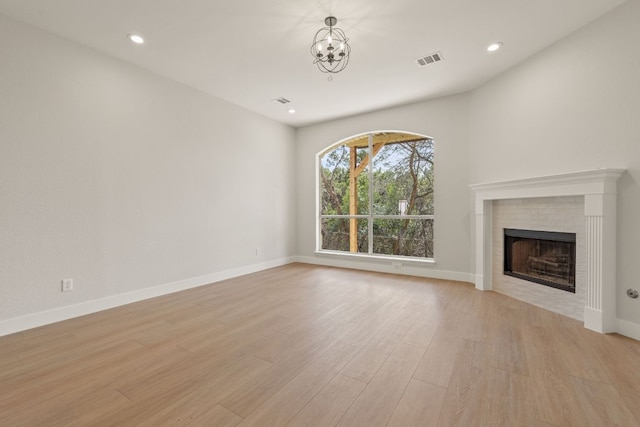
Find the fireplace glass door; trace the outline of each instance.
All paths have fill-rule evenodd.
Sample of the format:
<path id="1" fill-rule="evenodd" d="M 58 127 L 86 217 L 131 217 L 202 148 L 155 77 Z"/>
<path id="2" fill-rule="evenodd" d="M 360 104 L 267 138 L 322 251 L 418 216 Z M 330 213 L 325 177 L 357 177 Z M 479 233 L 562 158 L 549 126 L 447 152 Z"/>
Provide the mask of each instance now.
<path id="1" fill-rule="evenodd" d="M 575 233 L 564 233 L 532 230 L 504 229 L 504 274 L 543 285 L 575 293 L 576 238 Z"/>

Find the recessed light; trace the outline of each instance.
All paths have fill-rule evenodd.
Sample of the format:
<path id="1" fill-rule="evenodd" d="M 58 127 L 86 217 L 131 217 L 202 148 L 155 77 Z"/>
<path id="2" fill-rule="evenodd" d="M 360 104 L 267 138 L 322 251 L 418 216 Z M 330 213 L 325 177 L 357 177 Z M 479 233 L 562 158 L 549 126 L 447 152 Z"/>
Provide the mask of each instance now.
<path id="1" fill-rule="evenodd" d="M 143 38 L 139 35 L 135 34 L 128 34 L 128 36 L 129 40 L 136 44 L 142 44 L 145 42 Z"/>
<path id="2" fill-rule="evenodd" d="M 294 109 L 289 109 L 288 112 L 290 114 L 295 114 L 296 112 L 296 110 Z"/>
<path id="3" fill-rule="evenodd" d="M 500 49 L 503 45 L 503 43 L 501 42 L 494 42 L 487 47 L 487 51 L 492 52 L 494 52 Z"/>

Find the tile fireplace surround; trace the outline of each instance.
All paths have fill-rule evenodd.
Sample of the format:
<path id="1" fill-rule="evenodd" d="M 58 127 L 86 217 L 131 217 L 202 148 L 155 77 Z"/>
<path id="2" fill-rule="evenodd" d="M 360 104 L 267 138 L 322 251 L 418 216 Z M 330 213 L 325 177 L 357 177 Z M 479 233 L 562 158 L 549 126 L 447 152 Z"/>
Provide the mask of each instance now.
<path id="1" fill-rule="evenodd" d="M 580 321 L 584 320 L 586 259 L 585 241 L 586 219 L 584 215 L 584 196 L 565 196 L 563 197 L 529 198 L 519 199 L 494 200 L 492 204 L 492 267 L 491 284 L 492 290 Z M 574 293 L 528 281 L 521 277 L 504 274 L 505 242 L 504 229 L 532 230 L 573 234 L 576 240 L 574 248 L 575 254 Z"/>
<path id="2" fill-rule="evenodd" d="M 499 182 L 471 185 L 475 198 L 476 229 L 475 236 L 476 269 L 475 282 L 476 288 L 482 290 L 492 290 L 492 222 L 493 200 L 522 199 L 571 196 L 584 196 L 584 201 L 586 261 L 585 266 L 585 284 L 584 327 L 601 333 L 616 332 L 616 205 L 617 181 L 625 170 L 619 169 L 598 169 L 595 170 Z"/>

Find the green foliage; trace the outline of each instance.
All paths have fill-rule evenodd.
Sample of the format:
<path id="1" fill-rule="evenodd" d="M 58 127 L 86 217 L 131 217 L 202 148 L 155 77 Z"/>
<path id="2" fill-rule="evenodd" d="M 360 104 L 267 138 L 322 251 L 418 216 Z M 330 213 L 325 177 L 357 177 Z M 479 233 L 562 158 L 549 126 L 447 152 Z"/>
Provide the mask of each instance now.
<path id="1" fill-rule="evenodd" d="M 323 244 L 323 249 L 350 252 L 350 246 L 349 219 L 337 218 L 331 218 L 329 219 L 322 219 L 321 229 Z M 368 219 L 357 219 L 358 246 L 358 253 L 367 253 L 368 249 Z"/>
<path id="2" fill-rule="evenodd" d="M 433 197 L 433 141 L 425 139 L 420 141 L 390 144 L 384 146 L 373 160 L 373 215 L 399 215 L 399 200 L 406 200 L 407 206 L 406 215 L 433 215 L 434 210 Z M 373 219 L 374 253 L 426 257 L 433 257 L 433 219 Z M 350 183 L 350 150 L 346 145 L 342 145 L 326 153 L 321 160 L 321 209 L 323 215 L 349 215 Z M 324 249 L 349 251 L 349 219 L 331 219 L 322 221 L 321 229 Z M 357 178 L 357 214 L 364 215 L 369 214 L 369 174 L 366 168 Z M 360 219 L 358 223 L 358 242 L 359 252 L 367 252 L 368 220 Z M 356 152 L 358 165 L 366 159 L 369 150 L 359 148 Z"/>

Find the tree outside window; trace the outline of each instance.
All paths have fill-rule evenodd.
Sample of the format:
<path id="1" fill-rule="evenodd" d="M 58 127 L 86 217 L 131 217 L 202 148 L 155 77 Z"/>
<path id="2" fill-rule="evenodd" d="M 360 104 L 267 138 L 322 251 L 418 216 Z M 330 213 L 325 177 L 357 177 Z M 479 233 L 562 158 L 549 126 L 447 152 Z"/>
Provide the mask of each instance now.
<path id="1" fill-rule="evenodd" d="M 320 250 L 379 255 L 426 258 L 433 258 L 434 188 L 434 144 L 432 139 L 421 135 L 393 132 L 379 132 L 356 137 L 330 148 L 319 155 L 320 169 L 319 184 L 320 192 L 319 239 L 318 246 Z"/>

